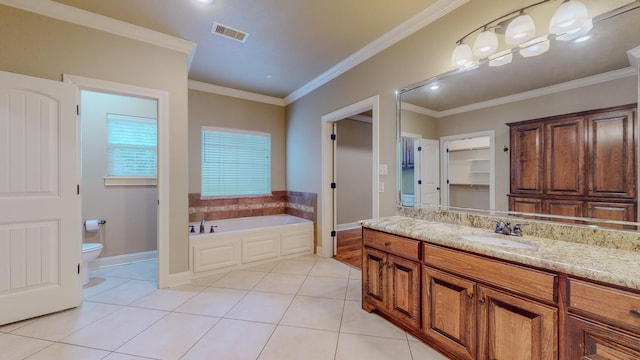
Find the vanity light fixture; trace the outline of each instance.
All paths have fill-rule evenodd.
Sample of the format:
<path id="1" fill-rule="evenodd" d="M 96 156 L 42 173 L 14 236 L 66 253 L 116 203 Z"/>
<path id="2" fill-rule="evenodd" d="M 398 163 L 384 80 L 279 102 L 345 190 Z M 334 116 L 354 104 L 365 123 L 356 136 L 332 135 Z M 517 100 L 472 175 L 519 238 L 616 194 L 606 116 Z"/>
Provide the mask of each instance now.
<path id="1" fill-rule="evenodd" d="M 462 70 L 466 70 L 479 66 L 479 60 L 487 59 L 490 66 L 500 66 L 510 63 L 513 58 L 513 51 L 517 50 L 520 55 L 524 57 L 536 56 L 544 53 L 549 50 L 550 44 L 548 35 L 536 38 L 536 28 L 533 18 L 526 12 L 530 9 L 552 1 L 553 0 L 542 0 L 500 16 L 480 26 L 467 34 L 457 41 L 457 45 L 453 52 L 451 60 L 452 66 Z M 566 41 L 580 39 L 592 29 L 593 25 L 592 19 L 588 17 L 588 11 L 585 5 L 579 0 L 564 0 L 552 17 L 549 23 L 549 33 L 555 36 L 555 40 Z M 505 51 L 499 51 L 498 34 L 503 34 L 505 43 L 512 48 Z M 470 35 L 479 32 L 472 49 L 465 41 Z"/>

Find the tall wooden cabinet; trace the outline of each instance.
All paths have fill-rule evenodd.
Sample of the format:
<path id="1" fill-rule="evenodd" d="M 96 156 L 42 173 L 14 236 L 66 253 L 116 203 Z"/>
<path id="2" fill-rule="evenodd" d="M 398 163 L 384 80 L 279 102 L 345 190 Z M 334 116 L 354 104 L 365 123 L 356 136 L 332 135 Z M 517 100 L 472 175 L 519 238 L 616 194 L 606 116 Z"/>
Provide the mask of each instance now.
<path id="1" fill-rule="evenodd" d="M 637 183 L 635 123 L 636 119 L 636 104 L 552 117 L 508 124 L 510 128 L 511 155 L 509 207 L 511 211 L 542 213 L 578 217 L 588 217 L 626 221 L 636 221 L 637 215 L 636 187 Z"/>

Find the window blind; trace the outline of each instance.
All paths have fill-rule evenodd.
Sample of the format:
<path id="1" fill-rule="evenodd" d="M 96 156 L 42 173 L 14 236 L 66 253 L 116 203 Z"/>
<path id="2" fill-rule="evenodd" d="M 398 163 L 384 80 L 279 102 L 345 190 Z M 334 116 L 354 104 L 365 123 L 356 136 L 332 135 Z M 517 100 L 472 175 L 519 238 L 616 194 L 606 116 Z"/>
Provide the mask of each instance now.
<path id="1" fill-rule="evenodd" d="M 111 114 L 107 114 L 108 150 L 108 175 L 115 177 L 157 177 L 157 120 L 155 119 Z"/>
<path id="2" fill-rule="evenodd" d="M 271 194 L 270 175 L 270 134 L 266 133 L 203 126 L 201 134 L 202 153 L 201 172 L 201 196 L 258 195 Z"/>

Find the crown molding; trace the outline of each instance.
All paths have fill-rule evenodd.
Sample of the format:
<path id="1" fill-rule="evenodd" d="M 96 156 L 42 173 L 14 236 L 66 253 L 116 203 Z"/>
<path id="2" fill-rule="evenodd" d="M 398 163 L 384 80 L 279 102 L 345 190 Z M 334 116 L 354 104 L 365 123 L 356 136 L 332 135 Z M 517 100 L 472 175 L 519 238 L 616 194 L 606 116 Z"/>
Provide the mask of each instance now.
<path id="1" fill-rule="evenodd" d="M 189 65 L 196 48 L 196 44 L 192 42 L 142 27 L 66 5 L 49 0 L 0 0 L 0 4 L 39 14 L 44 16 L 114 34 L 165 48 L 187 54 L 189 55 Z"/>
<path id="2" fill-rule="evenodd" d="M 285 97 L 285 104 L 287 105 L 299 99 L 351 69 L 426 26 L 435 21 L 469 1 L 470 0 L 439 0 L 432 5 L 418 13 L 406 21 L 354 53 L 317 77 Z"/>
<path id="3" fill-rule="evenodd" d="M 264 95 L 235 89 L 198 81 L 194 80 L 188 80 L 188 87 L 189 89 L 201 91 L 215 94 L 243 99 L 258 102 L 280 106 L 285 107 L 285 99 Z"/>
<path id="4" fill-rule="evenodd" d="M 410 104 L 402 103 L 402 109 L 411 111 L 439 118 L 481 109 L 529 99 L 588 86 L 628 77 L 637 76 L 637 69 L 630 67 L 620 69 L 562 83 L 529 91 L 498 98 L 438 112 L 434 110 Z"/>

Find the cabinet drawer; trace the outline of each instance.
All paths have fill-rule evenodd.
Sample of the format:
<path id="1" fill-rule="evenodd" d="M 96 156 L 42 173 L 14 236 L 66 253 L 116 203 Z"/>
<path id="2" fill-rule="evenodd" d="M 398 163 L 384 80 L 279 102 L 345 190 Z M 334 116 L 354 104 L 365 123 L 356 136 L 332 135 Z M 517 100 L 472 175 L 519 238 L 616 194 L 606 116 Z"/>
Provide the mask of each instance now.
<path id="1" fill-rule="evenodd" d="M 426 244 L 424 248 L 425 264 L 459 274 L 475 280 L 496 285 L 505 289 L 530 296 L 538 299 L 554 303 L 557 301 L 556 290 L 557 275 L 540 271 L 460 252 Z"/>
<path id="2" fill-rule="evenodd" d="M 364 238 L 364 245 L 379 249 L 408 259 L 419 261 L 419 257 L 420 241 L 405 238 L 372 230 L 368 229 L 364 229 L 363 240 Z"/>
<path id="3" fill-rule="evenodd" d="M 637 332 L 640 327 L 640 294 L 633 293 L 597 285 L 573 279 L 569 279 L 569 309 L 585 312 L 594 317 L 613 324 L 628 328 Z"/>

